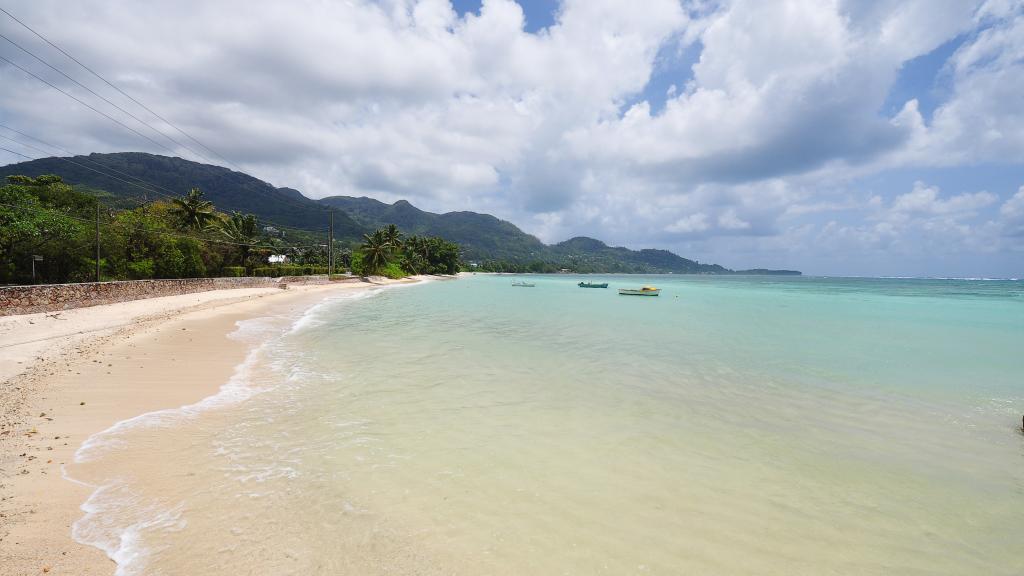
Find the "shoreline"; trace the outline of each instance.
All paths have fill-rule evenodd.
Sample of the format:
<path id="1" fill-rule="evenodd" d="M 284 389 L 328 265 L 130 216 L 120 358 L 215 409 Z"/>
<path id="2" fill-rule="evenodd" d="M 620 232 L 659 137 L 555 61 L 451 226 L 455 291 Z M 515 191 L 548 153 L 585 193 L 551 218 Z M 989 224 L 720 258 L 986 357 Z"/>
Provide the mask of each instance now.
<path id="1" fill-rule="evenodd" d="M 241 319 L 297 314 L 334 295 L 363 291 L 390 285 L 423 282 L 423 277 L 404 280 L 338 284 L 208 291 L 74 309 L 56 313 L 40 313 L 0 318 L 0 537 L 0 562 L 6 574 L 112 574 L 117 566 L 102 550 L 74 541 L 70 526 L 84 514 L 81 508 L 95 488 L 64 476 L 63 469 L 86 439 L 126 420 L 151 412 L 191 404 L 216 394 L 246 357 L 252 344 L 229 337 Z"/>

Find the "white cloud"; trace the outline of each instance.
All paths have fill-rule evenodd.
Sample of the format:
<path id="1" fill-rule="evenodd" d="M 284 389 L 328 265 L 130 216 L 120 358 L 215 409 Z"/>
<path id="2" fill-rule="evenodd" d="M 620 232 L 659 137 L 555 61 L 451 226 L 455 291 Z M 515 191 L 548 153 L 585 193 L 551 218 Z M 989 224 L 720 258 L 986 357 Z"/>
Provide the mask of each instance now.
<path id="1" fill-rule="evenodd" d="M 998 203 L 997 195 L 985 191 L 952 195 L 943 197 L 939 188 L 919 181 L 915 183 L 911 191 L 896 196 L 889 204 L 874 196 L 866 205 L 870 211 L 864 221 L 854 223 L 828 222 L 818 233 L 815 243 L 838 254 L 872 254 L 879 258 L 884 254 L 908 257 L 925 252 L 928 257 L 941 259 L 953 255 L 973 253 L 981 257 L 1012 246 L 1001 241 L 996 233 L 1000 226 L 1005 227 L 1011 219 L 1002 214 L 1003 225 L 997 224 L 983 214 L 983 210 Z M 1015 212 L 1012 199 L 1002 205 L 1011 212 Z M 1021 208 L 1024 208 L 1024 194 L 1017 193 L 1022 197 Z"/>
<path id="2" fill-rule="evenodd" d="M 687 234 L 695 232 L 703 232 L 709 228 L 707 221 L 707 215 L 703 213 L 695 213 L 678 220 L 672 224 L 665 228 L 667 232 L 682 234 Z"/>
<path id="3" fill-rule="evenodd" d="M 728 209 L 718 218 L 718 222 L 721 227 L 727 230 L 745 230 L 751 227 L 750 223 L 738 217 L 734 209 Z"/>
<path id="4" fill-rule="evenodd" d="M 898 116 L 897 123 L 910 129 L 914 136 L 904 151 L 895 156 L 894 162 L 903 164 L 950 165 L 984 162 L 1024 162 L 1024 108 L 1020 100 L 1020 86 L 1024 86 L 1024 4 L 988 2 L 978 14 L 983 28 L 958 49 L 947 65 L 952 81 L 952 95 L 934 113 L 930 125 L 922 118 L 915 103 L 909 106 Z M 1006 19 L 992 20 L 994 14 L 1001 14 Z"/>
<path id="5" fill-rule="evenodd" d="M 652 0 L 640 4 L 613 0 L 564 0 L 553 25 L 537 34 L 525 33 L 523 12 L 513 0 L 485 0 L 479 15 L 458 16 L 446 0 L 256 3 L 241 0 L 157 2 L 35 0 L 14 12 L 196 136 L 259 177 L 320 197 L 333 194 L 371 195 L 387 200 L 406 198 L 430 210 L 467 209 L 494 212 L 551 241 L 585 233 L 630 246 L 668 245 L 695 256 L 749 253 L 750 261 L 793 245 L 821 251 L 832 242 L 896 246 L 911 255 L 915 234 L 939 234 L 968 247 L 962 227 L 994 210 L 995 194 L 957 190 L 947 197 L 922 184 L 896 198 L 858 189 L 857 178 L 895 168 L 972 165 L 985 162 L 1024 163 L 1024 112 L 1018 91 L 1024 83 L 1024 18 L 1020 2 L 1008 0 L 787 0 L 783 2 Z M 164 153 L 12 69 L 0 68 L 0 120 L 79 152 L 143 149 Z M 960 35 L 966 39 L 942 72 L 950 80 L 949 94 L 929 118 L 912 99 L 892 118 L 880 112 L 903 65 Z M 654 95 L 645 93 L 660 51 L 700 50 L 691 76 L 666 78 Z M 22 30 L 6 27 L 16 39 L 73 72 L 78 70 Z M 999 226 L 1011 231 L 1017 209 L 1010 199 Z"/>
<path id="6" fill-rule="evenodd" d="M 892 211 L 899 213 L 934 215 L 956 215 L 960 216 L 973 215 L 977 210 L 995 203 L 998 199 L 994 194 L 984 191 L 973 193 L 965 193 L 945 199 L 939 199 L 939 189 L 933 186 L 929 186 L 918 180 L 911 192 L 897 196 L 893 202 Z"/>
<path id="7" fill-rule="evenodd" d="M 1007 236 L 1016 237 L 1024 237 L 1024 185 L 1017 192 L 1000 207 L 1000 225 L 1002 230 Z"/>

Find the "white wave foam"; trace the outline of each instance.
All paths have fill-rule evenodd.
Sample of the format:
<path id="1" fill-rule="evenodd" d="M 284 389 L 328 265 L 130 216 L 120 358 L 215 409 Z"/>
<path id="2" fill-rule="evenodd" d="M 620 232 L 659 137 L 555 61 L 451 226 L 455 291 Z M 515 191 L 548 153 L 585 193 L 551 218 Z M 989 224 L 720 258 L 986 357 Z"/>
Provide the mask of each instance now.
<path id="1" fill-rule="evenodd" d="M 132 576 L 145 573 L 145 564 L 154 551 L 143 544 L 144 533 L 151 530 L 180 531 L 187 525 L 182 516 L 183 502 L 171 508 L 162 508 L 152 503 L 145 503 L 132 493 L 125 481 L 115 481 L 96 489 L 81 507 L 87 515 L 72 526 L 72 537 L 77 541 L 103 550 L 117 565 L 115 576 Z M 112 519 L 125 510 L 130 511 L 129 518 L 125 526 L 114 526 Z"/>
<path id="2" fill-rule="evenodd" d="M 85 514 L 72 525 L 72 536 L 77 542 L 101 549 L 118 565 L 116 576 L 129 576 L 143 573 L 145 564 L 151 553 L 142 543 L 142 535 L 145 530 L 159 529 L 170 530 L 184 528 L 180 505 L 174 509 L 163 509 L 141 501 L 131 492 L 123 479 L 114 479 L 102 485 L 93 485 L 75 479 L 62 469 L 63 476 L 68 480 L 93 487 L 94 491 L 80 508 Z M 91 436 L 78 448 L 73 457 L 75 463 L 88 462 L 126 445 L 125 434 L 141 428 L 162 428 L 171 427 L 196 418 L 207 409 L 239 404 L 262 390 L 253 385 L 251 375 L 259 357 L 273 339 L 274 331 L 267 318 L 239 321 L 230 337 L 255 343 L 243 362 L 237 366 L 228 381 L 214 394 L 198 402 L 180 407 L 151 412 L 118 422 L 109 428 Z M 125 510 L 130 513 L 127 521 L 118 522 Z"/>
<path id="3" fill-rule="evenodd" d="M 271 340 L 263 327 L 253 327 L 253 323 L 265 322 L 266 318 L 238 322 L 236 331 L 230 336 L 237 338 L 251 338 L 255 334 L 264 334 L 264 341 L 250 350 L 243 362 L 236 367 L 232 376 L 216 393 L 192 404 L 145 413 L 135 417 L 120 421 L 105 430 L 90 436 L 78 449 L 74 455 L 74 463 L 81 463 L 93 460 L 109 450 L 124 446 L 125 442 L 123 435 L 130 430 L 141 428 L 168 428 L 197 417 L 203 412 L 209 409 L 237 404 L 262 391 L 252 385 L 250 376 L 258 358 Z"/>
<path id="4" fill-rule="evenodd" d="M 253 371 L 269 345 L 277 339 L 323 323 L 323 313 L 338 304 L 372 297 L 388 286 L 328 298 L 311 307 L 283 329 L 276 318 L 259 318 L 239 321 L 229 337 L 253 344 L 252 348 L 227 381 L 216 393 L 197 402 L 179 407 L 154 411 L 121 421 L 108 428 L 89 437 L 76 451 L 73 457 L 75 463 L 89 462 L 112 450 L 126 446 L 125 434 L 138 429 L 173 427 L 198 417 L 207 410 L 238 404 L 266 390 L 253 385 Z M 86 514 L 72 525 L 72 536 L 77 542 L 101 549 L 117 564 L 116 576 L 131 576 L 144 573 L 146 562 L 152 552 L 142 544 L 142 533 L 150 529 L 179 530 L 186 526 L 182 514 L 184 502 L 171 509 L 162 509 L 150 503 L 141 502 L 123 479 L 118 478 L 101 485 L 95 485 L 73 478 L 62 465 L 62 476 L 68 480 L 95 489 L 80 509 Z M 116 523 L 123 511 L 130 511 L 128 522 Z M 287 379 L 294 380 L 302 375 L 293 369 Z M 265 480 L 265 473 L 249 478 L 258 482 Z M 285 474 L 292 474 L 295 470 L 286 470 Z"/>
<path id="5" fill-rule="evenodd" d="M 286 335 L 297 333 L 311 327 L 322 325 L 324 323 L 323 316 L 324 312 L 331 309 L 335 306 L 341 304 L 369 298 L 377 295 L 380 291 L 379 287 L 349 294 L 344 294 L 328 297 L 304 312 L 291 326 Z"/>

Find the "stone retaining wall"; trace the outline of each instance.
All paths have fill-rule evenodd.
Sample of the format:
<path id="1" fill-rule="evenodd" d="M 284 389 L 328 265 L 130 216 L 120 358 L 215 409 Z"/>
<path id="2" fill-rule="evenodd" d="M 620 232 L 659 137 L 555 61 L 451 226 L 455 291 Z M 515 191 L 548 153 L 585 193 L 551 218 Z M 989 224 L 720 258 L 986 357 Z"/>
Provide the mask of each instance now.
<path id="1" fill-rule="evenodd" d="M 156 297 L 167 296 L 223 289 L 274 287 L 286 288 L 288 284 L 272 278 L 256 277 L 208 278 L 128 281 L 0 287 L 0 316 L 54 311 Z"/>
<path id="2" fill-rule="evenodd" d="M 277 279 L 277 281 L 285 284 L 308 285 L 318 285 L 340 283 L 344 283 L 365 282 L 365 279 L 357 276 L 336 275 L 329 277 L 325 275 L 285 276 Z"/>

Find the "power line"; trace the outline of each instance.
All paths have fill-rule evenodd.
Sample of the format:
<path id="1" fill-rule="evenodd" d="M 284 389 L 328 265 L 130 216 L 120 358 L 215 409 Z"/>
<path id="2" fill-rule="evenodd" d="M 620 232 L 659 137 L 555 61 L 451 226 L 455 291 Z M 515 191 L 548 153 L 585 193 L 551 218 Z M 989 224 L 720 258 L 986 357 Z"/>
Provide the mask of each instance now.
<path id="1" fill-rule="evenodd" d="M 121 89 L 66 51 L 20 20 L 1 6 L 0 11 L 49 45 L 118 92 L 214 155 L 241 171 L 239 166 L 204 144 Z M 206 157 L 165 134 L 109 100 L 5 36 L 1 35 L 5 40 L 88 91 L 169 140 L 202 158 L 209 161 Z M 160 143 L 60 88 L 1 55 L 0 59 L 6 62 L 101 115 L 172 154 L 177 154 L 174 150 Z M 282 197 L 280 201 L 305 209 L 319 209 L 326 213 L 328 209 L 314 202 L 313 205 L 305 205 Z M 306 232 L 310 230 L 285 226 L 264 220 L 268 224 L 284 229 Z M 61 148 L 49 144 L 8 127 L 8 129 L 57 149 Z M 139 178 L 121 173 L 126 176 L 144 182 Z"/>
<path id="2" fill-rule="evenodd" d="M 135 198 L 129 196 L 123 198 L 134 202 L 140 207 L 147 206 L 151 204 L 156 201 L 147 201 L 143 202 Z M 38 159 L 6 149 L 7 148 L 0 148 L 2 150 L 30 160 L 38 160 Z M 185 235 L 181 238 L 192 238 L 196 240 L 200 240 L 212 242 L 218 242 L 225 243 L 222 241 L 212 240 L 200 237 L 194 236 Z M 0 137 L 19 143 L 23 146 L 28 146 L 23 142 L 19 142 L 1 134 L 0 133 Z M 306 248 L 314 246 L 312 244 L 308 246 L 290 246 L 290 248 Z M 313 231 L 305 231 L 301 229 L 291 229 L 291 230 L 299 232 L 311 233 Z M 71 162 L 88 170 L 92 170 L 92 169 L 87 166 L 83 166 L 74 162 Z M 108 174 L 102 174 L 106 176 L 113 177 Z M 62 160 L 68 160 L 57 156 Z M 124 182 L 130 184 L 135 182 Z M 75 217 L 69 214 L 68 217 Z M 98 172 L 98 170 L 93 170 L 95 172 Z M 156 234 L 162 234 L 161 232 Z M 167 198 L 172 198 L 171 196 Z M 97 201 L 98 204 L 98 198 Z M 272 223 L 273 222 L 267 222 Z"/>
<path id="3" fill-rule="evenodd" d="M 185 234 L 175 233 L 156 230 L 138 225 L 130 230 L 133 231 L 144 231 L 160 235 L 178 238 L 186 238 L 204 242 L 210 242 L 227 245 L 271 248 L 267 244 L 255 243 L 241 243 L 207 238 Z M 92 224 L 92 220 L 86 219 L 62 212 L 59 210 L 43 207 L 36 207 L 35 211 L 44 211 L 61 215 L 70 219 Z M 21 210 L 33 210 L 33 207 L 15 205 L 6 203 L 0 203 L 0 206 L 4 206 Z M 0 150 L 32 160 L 33 158 L 6 148 L 0 146 Z M 292 245 L 285 248 L 298 249 L 315 248 L 320 245 Z M 118 226 L 116 222 L 109 221 L 101 223 L 104 226 Z M 98 198 L 96 206 L 100 205 Z"/>
<path id="4" fill-rule="evenodd" d="M 245 244 L 206 238 L 184 234 L 177 234 L 142 228 L 136 228 L 136 230 L 145 230 L 153 233 L 166 235 L 183 238 L 190 238 L 195 240 L 243 246 L 267 246 L 264 244 Z M 0 150 L 31 160 L 35 160 L 34 158 L 0 146 Z M 319 246 L 319 244 L 311 244 L 309 245 L 292 245 L 286 247 L 293 249 L 314 248 Z M 73 219 L 91 223 L 91 220 L 84 219 L 60 212 L 56 210 L 50 210 L 58 213 Z M 129 196 L 127 199 L 135 201 L 140 207 L 149 205 L 153 201 L 145 202 L 141 202 L 137 199 Z M 0 205 L 21 209 L 29 209 L 29 207 L 19 206 L 0 203 Z M 314 231 L 292 228 L 291 230 L 308 233 L 313 233 Z M 2 137 L 25 146 L 29 146 L 5 136 L 0 135 Z M 61 157 L 56 157 L 63 160 L 68 160 Z M 92 170 L 85 166 L 81 167 Z M 99 204 L 99 199 L 97 198 L 97 204 Z M 49 210 L 44 208 L 39 208 L 43 210 Z M 127 182 L 129 185 L 134 183 Z"/>
<path id="5" fill-rule="evenodd" d="M 2 150 L 12 154 L 18 156 L 25 158 L 29 160 L 33 160 L 35 159 L 31 157 L 0 146 L 0 150 Z"/>
<path id="6" fill-rule="evenodd" d="M 140 178 L 97 163 L 87 159 L 91 163 L 129 178 L 137 180 L 143 184 L 128 183 L 141 188 L 145 185 L 151 188 L 155 187 L 168 192 L 171 196 L 152 190 L 154 194 L 163 196 L 170 199 L 177 198 L 178 193 L 165 187 L 147 182 Z M 75 156 L 71 151 L 0 123 L 0 127 L 70 155 Z M 277 201 L 295 206 L 300 208 L 318 210 L 322 212 L 329 212 L 330 208 L 319 204 L 314 201 L 310 204 L 303 204 L 282 196 Z M 311 230 L 278 224 L 267 220 L 263 221 L 267 223 L 283 229 L 289 229 L 299 231 L 310 232 Z M 91 170 L 108 176 L 101 170 Z M 37 148 L 31 147 L 46 154 L 51 154 Z M 71 162 L 59 156 L 54 157 Z M 18 142 L 25 146 L 32 147 L 22 143 Z"/>
<path id="7" fill-rule="evenodd" d="M 71 98 L 77 102 L 98 113 L 110 120 L 159 147 L 175 155 L 175 151 L 145 135 L 117 119 L 91 105 L 23 67 L 1 55 L 0 60 L 4 61 L 52 88 Z"/>
<path id="8" fill-rule="evenodd" d="M 53 156 L 60 160 L 118 181 L 141 189 L 145 192 L 151 192 L 157 196 L 172 200 L 180 197 L 174 191 L 159 185 L 150 183 L 140 178 L 97 163 L 85 158 L 85 161 L 104 169 L 95 169 L 77 162 L 72 159 L 59 156 Z M 70 151 L 57 146 L 0 123 L 0 127 L 60 151 L 73 155 Z M 296 232 L 311 233 L 317 232 L 320 230 L 309 230 L 285 225 L 262 219 L 263 223 L 285 230 L 291 230 Z M 0 137 L 45 154 L 50 154 L 49 152 L 37 147 L 0 134 Z M 138 183 L 124 180 L 103 171 L 107 170 L 138 181 Z M 144 198 L 141 203 L 137 198 L 126 196 L 126 198 L 135 200 L 140 206 L 152 203 L 148 198 Z M 38 160 L 38 159 L 11 151 L 13 153 L 30 160 Z M 163 194 L 154 188 L 164 190 L 170 194 Z"/>
<path id="9" fill-rule="evenodd" d="M 62 70 L 54 66 L 39 56 L 19 44 L 13 40 L 0 33 L 0 37 L 20 50 L 51 69 L 60 74 L 72 82 L 130 117 L 151 130 L 206 161 L 211 161 L 200 153 L 165 134 L 153 126 L 133 114 L 69 75 Z"/>
<path id="10" fill-rule="evenodd" d="M 155 234 L 179 238 L 191 239 L 204 242 L 209 242 L 236 246 L 274 248 L 264 243 L 243 243 L 207 238 L 179 233 L 162 231 L 138 225 L 127 229 L 134 231 L 143 231 Z M 94 224 L 93 220 L 72 215 L 53 208 L 25 206 L 0 202 L 0 206 L 29 211 L 54 213 L 61 216 L 74 220 L 90 224 Z M 101 226 L 111 227 L 116 226 L 126 226 L 110 220 L 101 222 Z M 300 245 L 286 246 L 293 249 L 316 248 L 320 245 Z"/>
<path id="11" fill-rule="evenodd" d="M 105 170 L 95 169 L 85 166 L 69 158 L 58 156 L 51 156 L 60 160 L 117 180 L 167 198 L 173 198 L 178 196 L 163 195 L 153 187 L 164 190 L 170 194 L 175 195 L 174 191 L 159 185 L 149 183 L 138 177 L 92 161 L 88 157 L 84 157 L 85 161 L 100 167 Z M 66 149 L 27 134 L 4 124 L 0 123 L 0 127 L 59 151 L 74 157 L 78 156 Z M 7 136 L 0 135 L 0 138 L 4 138 L 47 155 L 52 153 L 32 145 L 21 142 Z M 118 179 L 104 170 L 130 178 L 139 182 L 130 182 Z"/>
<path id="12" fill-rule="evenodd" d="M 141 184 L 124 180 L 121 179 L 104 172 L 79 163 L 65 157 L 55 156 L 56 158 L 79 167 L 119 181 L 131 185 L 142 187 L 144 191 L 150 191 L 160 196 L 160 193 L 144 186 L 145 183 Z M 0 134 L 0 137 L 23 146 L 45 154 L 50 154 L 47 151 L 32 145 L 20 142 L 8 136 Z M 23 135 L 24 134 L 0 124 L 0 126 L 8 129 Z M 33 158 L 22 155 L 22 156 L 31 160 L 38 160 L 38 158 Z M 126 174 L 126 176 L 133 178 L 137 178 Z M 148 198 L 143 200 L 149 202 Z"/>
<path id="13" fill-rule="evenodd" d="M 140 101 L 130 95 L 66 51 L 26 24 L 2 7 L 0 7 L 1 11 L 20 25 L 97 78 L 145 110 L 217 157 L 241 171 L 241 167 L 235 164 L 219 153 L 203 143 L 160 115 Z"/>

